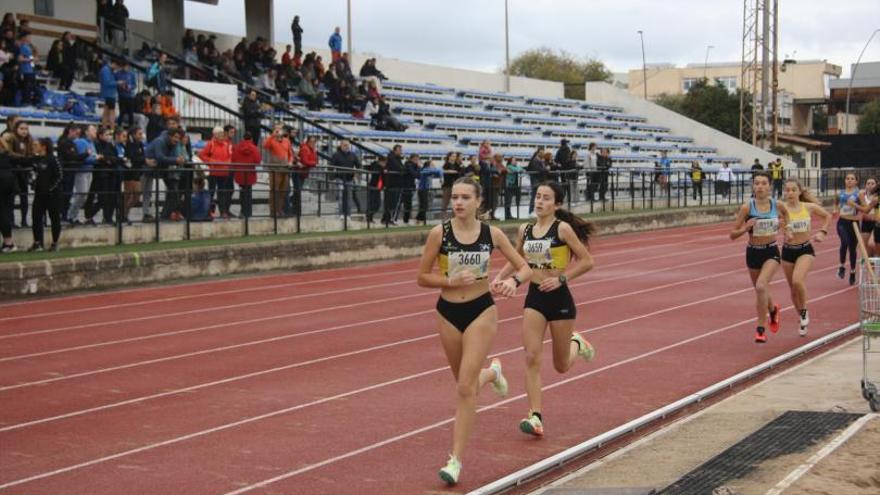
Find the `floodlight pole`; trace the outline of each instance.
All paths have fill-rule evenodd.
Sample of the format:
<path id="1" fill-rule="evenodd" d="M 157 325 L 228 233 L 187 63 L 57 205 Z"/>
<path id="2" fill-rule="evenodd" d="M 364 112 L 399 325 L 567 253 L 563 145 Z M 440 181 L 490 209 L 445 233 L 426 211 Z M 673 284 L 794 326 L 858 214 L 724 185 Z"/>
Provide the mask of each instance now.
<path id="1" fill-rule="evenodd" d="M 349 63 L 352 64 L 354 63 L 353 59 L 352 44 L 352 33 L 351 10 L 351 0 L 347 0 L 347 49 L 349 56 Z"/>
<path id="2" fill-rule="evenodd" d="M 637 31 L 640 36 L 641 42 L 641 47 L 643 63 L 643 77 L 644 95 L 644 99 L 648 100 L 647 83 L 646 62 L 645 53 L 643 31 L 641 30 Z"/>
<path id="3" fill-rule="evenodd" d="M 704 79 L 707 79 L 707 73 L 708 59 L 710 50 L 715 47 L 712 45 L 707 45 L 706 52 L 706 54 L 704 64 Z"/>
<path id="4" fill-rule="evenodd" d="M 880 31 L 880 29 L 875 29 L 871 35 L 862 50 L 854 66 L 853 67 L 847 90 L 845 110 L 846 119 L 844 125 L 844 134 L 848 134 L 848 128 L 850 104 L 850 96 L 851 90 L 861 58 L 875 35 Z"/>
<path id="5" fill-rule="evenodd" d="M 508 0 L 505 0 L 504 4 L 505 10 L 505 56 L 506 64 L 505 75 L 506 73 L 505 82 L 505 91 L 510 93 L 510 63 L 509 40 L 509 28 L 508 5 Z"/>

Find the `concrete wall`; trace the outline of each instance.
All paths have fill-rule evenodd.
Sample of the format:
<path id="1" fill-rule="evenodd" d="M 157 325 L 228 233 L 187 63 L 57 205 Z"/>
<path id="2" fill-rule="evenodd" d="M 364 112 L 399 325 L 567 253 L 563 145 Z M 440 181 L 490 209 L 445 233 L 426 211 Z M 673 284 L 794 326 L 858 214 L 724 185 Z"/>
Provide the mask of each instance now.
<path id="1" fill-rule="evenodd" d="M 606 83 L 591 82 L 586 84 L 586 97 L 588 101 L 620 105 L 629 113 L 644 116 L 653 124 L 663 125 L 671 128 L 673 134 L 689 136 L 701 145 L 712 146 L 718 149 L 718 154 L 722 156 L 732 156 L 740 158 L 744 165 L 750 164 L 757 157 L 763 164 L 778 158 L 772 154 L 656 104 L 631 94 L 626 90 L 616 88 Z M 796 167 L 795 163 L 787 159 L 783 159 L 783 164 L 787 167 Z"/>
<path id="2" fill-rule="evenodd" d="M 274 21 L 272 0 L 245 0 L 246 36 L 252 40 L 260 36 L 272 42 L 274 40 L 273 29 Z"/>
<path id="3" fill-rule="evenodd" d="M 55 0 L 54 9 L 55 18 L 94 25 L 96 21 L 96 13 L 95 2 L 82 3 L 68 0 Z M 34 0 L 3 0 L 0 4 L 0 15 L 8 12 L 34 15 Z M 47 55 L 53 41 L 52 38 L 34 35 L 31 40 L 40 56 Z M 71 29 L 58 26 L 35 25 L 34 27 L 53 30 L 60 33 Z M 79 30 L 70 30 L 75 33 L 87 34 Z"/>
<path id="4" fill-rule="evenodd" d="M 301 239 L 210 247 L 152 251 L 27 262 L 0 262 L 0 296 L 10 297 L 31 294 L 50 294 L 86 289 L 95 289 L 214 276 L 282 270 L 308 270 L 395 259 L 414 258 L 420 254 L 428 229 L 412 232 L 378 232 L 326 238 L 316 237 Z M 729 221 L 738 205 L 719 207 L 695 208 L 658 212 L 642 212 L 596 219 L 595 223 L 600 234 L 605 235 Z M 508 236 L 516 235 L 517 225 L 509 225 L 504 228 Z"/>

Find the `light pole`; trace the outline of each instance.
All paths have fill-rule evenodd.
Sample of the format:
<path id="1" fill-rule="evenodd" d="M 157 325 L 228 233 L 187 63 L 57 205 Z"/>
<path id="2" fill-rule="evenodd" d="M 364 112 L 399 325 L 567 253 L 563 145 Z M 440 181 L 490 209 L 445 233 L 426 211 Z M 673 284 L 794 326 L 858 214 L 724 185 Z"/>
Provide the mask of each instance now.
<path id="1" fill-rule="evenodd" d="M 705 58 L 704 65 L 704 79 L 707 79 L 707 71 L 708 59 L 710 50 L 715 47 L 712 45 L 707 45 Z"/>
<path id="2" fill-rule="evenodd" d="M 847 90 L 845 109 L 845 113 L 844 134 L 848 134 L 848 128 L 850 104 L 850 95 L 853 82 L 855 78 L 860 61 L 865 51 L 874 37 L 880 30 L 880 29 L 875 29 L 872 33 L 862 50 L 854 66 L 853 67 Z"/>
<path id="3" fill-rule="evenodd" d="M 349 63 L 352 64 L 354 63 L 353 59 L 352 46 L 352 34 L 351 11 L 351 0 L 347 0 L 347 50 L 349 54 Z"/>
<path id="4" fill-rule="evenodd" d="M 509 31 L 508 8 L 508 0 L 505 0 L 504 4 L 505 10 L 505 53 L 506 67 L 505 72 L 506 76 L 505 81 L 505 91 L 510 93 L 510 68 L 509 45 Z"/>
<path id="5" fill-rule="evenodd" d="M 641 47 L 643 63 L 643 76 L 644 96 L 645 101 L 648 99 L 647 84 L 646 64 L 644 44 L 644 38 L 642 30 L 637 30 L 641 40 Z"/>

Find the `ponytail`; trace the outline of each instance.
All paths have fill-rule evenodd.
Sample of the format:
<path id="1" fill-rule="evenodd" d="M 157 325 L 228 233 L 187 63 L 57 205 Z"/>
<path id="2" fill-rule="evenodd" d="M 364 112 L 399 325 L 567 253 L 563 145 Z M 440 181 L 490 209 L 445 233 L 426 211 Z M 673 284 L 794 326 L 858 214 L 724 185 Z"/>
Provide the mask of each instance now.
<path id="1" fill-rule="evenodd" d="M 555 213 L 556 218 L 569 224 L 574 231 L 578 239 L 585 244 L 589 244 L 589 240 L 595 231 L 595 227 L 593 223 L 585 220 L 571 212 L 562 208 L 558 208 Z"/>
<path id="2" fill-rule="evenodd" d="M 578 239 L 585 244 L 589 244 L 589 238 L 595 231 L 595 227 L 592 222 L 587 221 L 567 210 L 557 206 L 555 216 L 559 220 L 568 223 L 574 231 Z M 538 187 L 549 187 L 554 193 L 554 203 L 558 206 L 564 203 L 565 195 L 565 190 L 558 182 L 542 182 Z"/>

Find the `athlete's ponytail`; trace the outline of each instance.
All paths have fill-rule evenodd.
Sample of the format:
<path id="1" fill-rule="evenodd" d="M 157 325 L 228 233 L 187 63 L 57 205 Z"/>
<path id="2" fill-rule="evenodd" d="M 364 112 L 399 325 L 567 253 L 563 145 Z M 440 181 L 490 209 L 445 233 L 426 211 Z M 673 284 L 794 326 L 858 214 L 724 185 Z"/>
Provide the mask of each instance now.
<path id="1" fill-rule="evenodd" d="M 560 207 L 564 202 L 565 196 L 565 189 L 559 184 L 555 182 L 545 182 L 538 185 L 550 188 L 554 193 L 554 202 L 557 206 L 555 214 L 556 218 L 569 224 L 574 231 L 578 239 L 582 241 L 584 244 L 588 244 L 591 236 L 595 231 L 593 223 L 586 220 L 565 209 Z"/>

